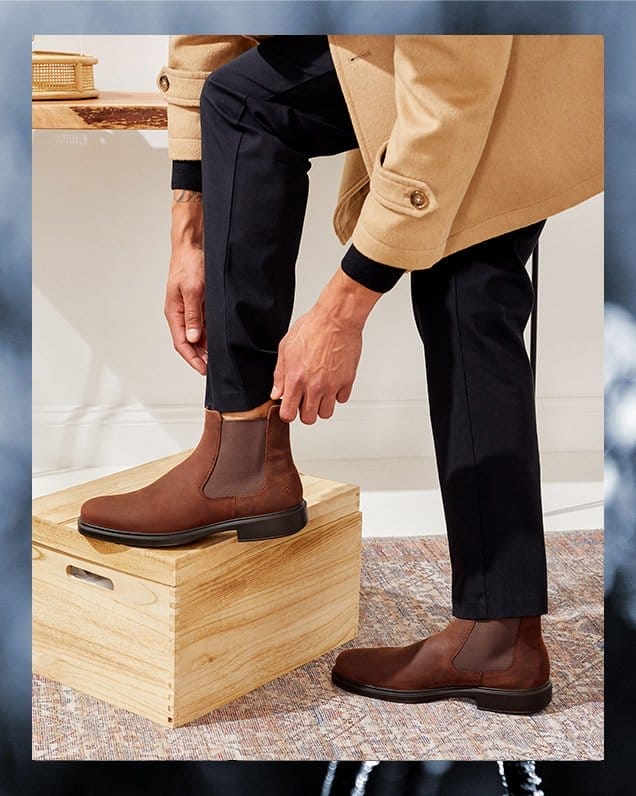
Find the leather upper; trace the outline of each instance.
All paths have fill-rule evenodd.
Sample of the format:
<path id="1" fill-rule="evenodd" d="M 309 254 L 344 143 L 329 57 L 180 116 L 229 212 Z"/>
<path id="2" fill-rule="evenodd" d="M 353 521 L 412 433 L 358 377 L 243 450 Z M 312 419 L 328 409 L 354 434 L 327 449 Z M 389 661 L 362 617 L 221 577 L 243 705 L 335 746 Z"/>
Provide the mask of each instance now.
<path id="1" fill-rule="evenodd" d="M 451 686 L 481 686 L 508 689 L 527 689 L 545 684 L 549 678 L 550 668 L 547 650 L 541 636 L 541 616 L 520 617 L 518 628 L 509 657 L 510 663 L 502 668 L 501 658 L 490 660 L 484 655 L 481 666 L 474 670 L 457 668 L 454 663 L 471 634 L 476 621 L 454 618 L 445 629 L 407 646 L 380 648 L 361 648 L 344 651 L 336 659 L 334 671 L 350 680 L 369 686 L 408 691 L 414 691 Z"/>
<path id="2" fill-rule="evenodd" d="M 269 408 L 267 419 L 251 420 L 224 420 L 218 411 L 206 409 L 204 430 L 198 445 L 186 459 L 148 486 L 128 493 L 96 497 L 85 502 L 81 509 L 82 522 L 105 528 L 134 533 L 171 533 L 191 529 L 226 520 L 281 511 L 298 505 L 302 499 L 302 485 L 292 458 L 289 442 L 289 425 L 280 420 L 278 403 Z"/>

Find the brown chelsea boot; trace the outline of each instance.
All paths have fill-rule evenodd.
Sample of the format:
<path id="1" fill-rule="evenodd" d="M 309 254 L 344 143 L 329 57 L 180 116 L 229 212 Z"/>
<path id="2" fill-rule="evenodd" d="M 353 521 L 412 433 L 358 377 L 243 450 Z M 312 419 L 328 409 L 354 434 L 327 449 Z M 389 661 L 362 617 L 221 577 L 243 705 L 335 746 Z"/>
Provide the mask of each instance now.
<path id="1" fill-rule="evenodd" d="M 520 617 L 486 620 L 453 619 L 445 629 L 407 647 L 354 649 L 339 653 L 332 671 L 332 681 L 341 688 L 360 695 L 397 702 L 418 703 L 454 697 L 473 698 L 479 709 L 504 713 L 527 714 L 537 712 L 550 704 L 552 693 L 549 658 L 541 633 L 541 616 Z"/>
<path id="2" fill-rule="evenodd" d="M 129 493 L 96 497 L 83 503 L 77 527 L 83 535 L 132 546 L 147 547 L 167 547 L 191 543 L 221 531 L 236 530 L 239 541 L 254 541 L 288 536 L 301 530 L 307 523 L 306 503 L 303 499 L 301 480 L 292 458 L 288 425 L 279 418 L 280 403 L 274 403 L 265 416 L 252 419 L 226 419 L 218 411 L 206 409 L 204 430 L 199 444 L 186 459 L 150 485 Z"/>

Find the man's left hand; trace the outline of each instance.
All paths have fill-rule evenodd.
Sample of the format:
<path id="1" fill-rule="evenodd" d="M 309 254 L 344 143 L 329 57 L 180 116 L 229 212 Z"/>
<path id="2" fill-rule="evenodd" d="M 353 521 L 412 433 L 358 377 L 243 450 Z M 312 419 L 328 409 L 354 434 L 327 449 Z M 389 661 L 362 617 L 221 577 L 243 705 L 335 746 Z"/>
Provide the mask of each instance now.
<path id="1" fill-rule="evenodd" d="M 318 416 L 326 419 L 333 415 L 336 400 L 342 403 L 349 399 L 362 349 L 362 329 L 353 325 L 342 325 L 322 312 L 319 307 L 315 306 L 296 321 L 279 345 L 278 361 L 274 374 L 274 388 L 271 397 L 278 398 L 283 395 L 279 416 L 286 422 L 294 421 L 299 410 L 302 423 L 314 424 Z"/>
<path id="2" fill-rule="evenodd" d="M 340 270 L 331 280 L 312 309 L 295 322 L 280 343 L 271 399 L 282 398 L 279 417 L 286 422 L 292 422 L 299 412 L 301 421 L 306 424 L 314 424 L 318 416 L 325 419 L 332 416 L 336 401 L 343 403 L 347 401 L 351 393 L 362 348 L 362 332 L 366 318 L 381 294 L 367 289 L 350 278 Z"/>

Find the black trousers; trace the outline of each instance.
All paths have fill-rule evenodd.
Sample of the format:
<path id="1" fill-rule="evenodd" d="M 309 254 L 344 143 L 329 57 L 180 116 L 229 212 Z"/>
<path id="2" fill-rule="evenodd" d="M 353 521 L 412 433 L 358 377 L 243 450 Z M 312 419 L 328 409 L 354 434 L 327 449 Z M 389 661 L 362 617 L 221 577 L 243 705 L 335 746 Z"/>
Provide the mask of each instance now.
<path id="1" fill-rule="evenodd" d="M 456 617 L 482 619 L 547 613 L 547 574 L 532 370 L 522 336 L 532 309 L 534 294 L 525 266 L 545 222 L 540 222 L 462 250 L 427 269 L 410 273 L 413 312 L 424 347 L 431 420 L 452 565 L 452 611 Z M 205 403 L 220 411 L 244 411 L 268 400 L 279 342 L 290 324 L 295 290 L 295 266 L 307 202 L 310 159 L 357 148 L 357 142 L 332 61 L 326 36 L 274 36 L 220 67 L 209 76 L 201 94 L 202 162 L 206 277 L 205 303 L 209 361 Z"/>

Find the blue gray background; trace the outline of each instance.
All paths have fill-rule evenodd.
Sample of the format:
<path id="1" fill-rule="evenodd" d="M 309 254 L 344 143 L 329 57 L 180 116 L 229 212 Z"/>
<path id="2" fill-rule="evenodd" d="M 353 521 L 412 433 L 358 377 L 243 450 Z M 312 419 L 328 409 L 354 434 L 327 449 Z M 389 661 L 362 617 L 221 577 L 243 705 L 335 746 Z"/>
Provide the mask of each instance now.
<path id="1" fill-rule="evenodd" d="M 244 764 L 224 771 L 224 784 L 215 783 L 214 764 L 146 763 L 142 764 L 31 763 L 30 758 L 30 351 L 31 275 L 30 38 L 32 34 L 94 34 L 255 33 L 591 33 L 605 35 L 606 73 L 606 391 L 607 537 L 606 548 L 607 738 L 605 763 L 539 764 L 546 794 L 629 793 L 636 708 L 636 398 L 636 304 L 634 200 L 636 165 L 633 143 L 636 137 L 636 5 L 628 2 L 86 2 L 0 2 L 0 68 L 2 100 L 0 126 L 2 190 L 0 204 L 0 622 L 0 794 L 27 793 L 45 789 L 47 793 L 137 793 L 151 789 L 156 794 L 214 792 L 245 793 L 264 788 L 231 780 L 259 764 Z M 492 762 L 437 767 L 444 776 L 440 793 L 499 792 Z M 572 301 L 576 301 L 576 272 L 572 272 Z M 256 779 L 264 786 L 263 772 Z"/>

